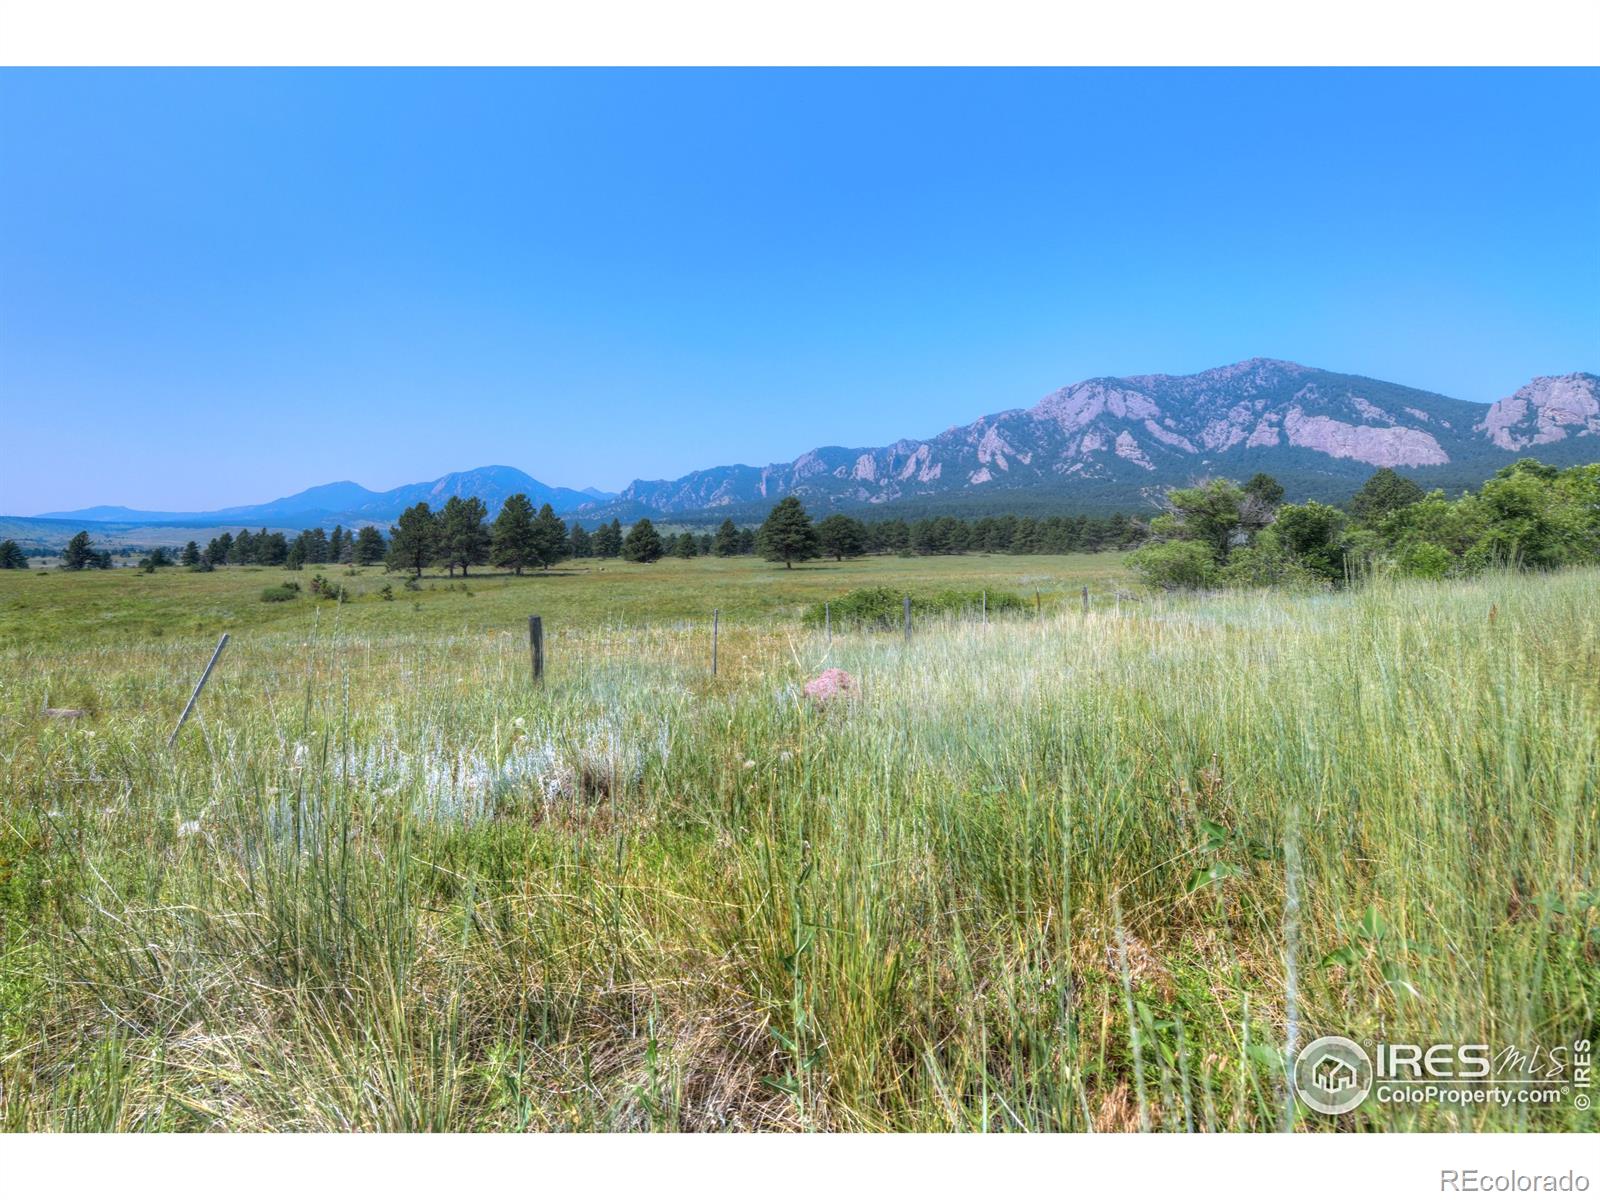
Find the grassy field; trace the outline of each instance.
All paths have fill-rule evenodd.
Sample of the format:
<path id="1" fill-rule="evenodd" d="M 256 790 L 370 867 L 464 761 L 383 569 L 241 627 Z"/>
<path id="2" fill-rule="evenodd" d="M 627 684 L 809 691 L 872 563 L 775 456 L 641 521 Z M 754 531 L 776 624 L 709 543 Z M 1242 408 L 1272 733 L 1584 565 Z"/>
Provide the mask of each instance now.
<path id="1" fill-rule="evenodd" d="M 1331 596 L 1132 597 L 1117 557 L 973 557 L 784 568 L 743 560 L 621 564 L 527 579 L 401 580 L 324 570 L 354 601 L 262 603 L 284 571 L 0 573 L 0 1128 L 12 1129 L 577 1130 L 1594 1129 L 1593 1112 L 1576 1105 L 1367 1105 L 1334 1119 L 1295 1106 L 1284 1084 L 1285 1057 L 1318 1034 L 1544 1046 L 1600 1037 L 1600 636 L 1593 571 L 1447 584 L 1387 583 Z M 801 616 L 813 601 L 873 586 L 1039 591 L 1041 615 L 921 622 L 909 647 L 896 633 L 823 636 Z M 175 750 L 163 744 L 220 630 L 235 638 Z M 527 613 L 547 618 L 551 670 L 543 689 L 529 684 Z M 818 707 L 800 688 L 828 665 L 857 678 L 855 695 Z M 709 677 L 708 616 L 723 611 L 722 673 Z M 87 709 L 76 722 L 45 718 L 45 702 Z"/>

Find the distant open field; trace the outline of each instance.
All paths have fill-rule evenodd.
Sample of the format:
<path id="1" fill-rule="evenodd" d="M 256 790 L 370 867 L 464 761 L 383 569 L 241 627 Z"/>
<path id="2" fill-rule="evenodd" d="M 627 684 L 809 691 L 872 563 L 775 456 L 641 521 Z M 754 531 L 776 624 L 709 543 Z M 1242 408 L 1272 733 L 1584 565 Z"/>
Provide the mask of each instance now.
<path id="1" fill-rule="evenodd" d="M 1594 1129 L 1576 1098 L 1500 1105 L 1380 1104 L 1325 1118 L 1291 1100 L 1284 1063 L 1318 1034 L 1550 1047 L 1600 1039 L 1600 625 L 1593 612 L 1600 571 L 1374 586 L 1326 595 L 1134 596 L 1117 556 L 881 559 L 787 570 L 748 559 L 586 564 L 546 577 L 423 580 L 320 568 L 353 602 L 262 603 L 262 588 L 316 571 L 0 573 L 0 1127 L 11 1129 L 848 1129 Z M 801 618 L 813 601 L 875 585 L 920 593 L 953 587 L 1040 593 L 1039 614 L 921 621 L 908 645 L 897 632 L 823 634 Z M 235 635 L 178 746 L 163 745 L 217 634 Z M 525 617 L 539 612 L 549 628 L 549 677 L 531 685 Z M 818 705 L 802 687 L 830 665 L 849 671 L 855 688 Z M 723 612 L 720 675 L 709 674 L 709 613 Z M 86 710 L 77 720 L 43 716 L 45 702 Z"/>
<path id="2" fill-rule="evenodd" d="M 782 624 L 796 620 L 807 606 L 864 586 L 924 591 L 946 588 L 1007 590 L 1048 605 L 1078 600 L 1078 588 L 1087 584 L 1103 604 L 1117 589 L 1132 586 L 1120 553 L 1067 556 L 950 556 L 934 558 L 873 557 L 837 563 L 811 562 L 788 568 L 751 557 L 675 559 L 640 565 L 618 560 L 581 560 L 520 577 L 476 568 L 466 579 L 429 571 L 416 591 L 405 590 L 405 575 L 325 564 L 295 572 L 270 567 L 229 567 L 203 574 L 165 568 L 150 576 L 135 570 L 0 572 L 0 641 L 21 637 L 32 643 L 125 637 L 214 637 L 222 631 L 302 629 L 335 620 L 345 632 L 385 633 L 482 631 L 523 626 L 533 612 L 545 616 L 551 632 L 604 625 L 709 621 L 714 606 L 732 623 Z M 334 609 L 308 600 L 278 604 L 261 602 L 262 589 L 291 579 L 305 587 L 316 573 L 344 589 L 349 602 Z M 395 599 L 381 599 L 387 584 Z"/>
<path id="3" fill-rule="evenodd" d="M 157 546 L 180 548 L 189 540 L 197 540 L 201 546 L 220 534 L 238 532 L 239 523 L 224 526 L 205 524 L 188 525 L 168 523 L 87 521 L 80 519 L 35 518 L 0 515 L 0 540 L 13 539 L 25 548 L 46 548 L 59 551 L 76 532 L 89 530 L 97 547 L 119 553 L 126 547 L 147 548 Z M 272 525 L 268 531 L 295 534 L 297 530 Z"/>

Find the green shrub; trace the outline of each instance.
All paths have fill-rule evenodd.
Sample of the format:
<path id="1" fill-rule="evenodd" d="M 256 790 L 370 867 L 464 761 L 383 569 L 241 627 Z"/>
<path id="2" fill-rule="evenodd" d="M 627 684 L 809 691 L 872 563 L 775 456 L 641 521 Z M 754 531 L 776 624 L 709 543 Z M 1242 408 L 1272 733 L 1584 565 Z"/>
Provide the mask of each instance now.
<path id="1" fill-rule="evenodd" d="M 1441 579 L 1452 573 L 1456 565 L 1456 559 L 1446 548 L 1432 543 L 1414 543 L 1400 550 L 1397 561 L 1400 570 L 1407 575 L 1420 578 Z"/>
<path id="2" fill-rule="evenodd" d="M 1217 583 L 1218 570 L 1211 548 L 1198 541 L 1174 540 L 1148 544 L 1128 556 L 1128 565 L 1138 572 L 1145 583 L 1166 590 L 1201 590 Z"/>
<path id="3" fill-rule="evenodd" d="M 285 602 L 294 600 L 300 595 L 300 588 L 298 584 L 293 582 L 286 582 L 279 585 L 271 586 L 263 589 L 260 597 L 263 602 L 272 603 Z"/>
<path id="4" fill-rule="evenodd" d="M 1264 536 L 1257 545 L 1238 548 L 1231 554 L 1227 564 L 1217 573 L 1217 582 L 1224 586 L 1246 588 L 1275 587 L 1298 591 L 1328 590 L 1328 580 L 1287 553 L 1274 541 L 1270 541 Z"/>
<path id="5" fill-rule="evenodd" d="M 898 629 L 903 621 L 903 603 L 905 592 L 885 587 L 856 589 L 828 602 L 834 627 L 840 629 Z M 1011 592 L 979 589 L 945 589 L 929 593 L 911 593 L 913 618 L 923 618 L 965 613 L 975 615 L 986 608 L 989 614 L 1024 611 L 1029 607 L 1022 598 Z M 806 618 L 809 623 L 821 627 L 825 620 L 825 605 L 817 602 L 807 610 Z"/>

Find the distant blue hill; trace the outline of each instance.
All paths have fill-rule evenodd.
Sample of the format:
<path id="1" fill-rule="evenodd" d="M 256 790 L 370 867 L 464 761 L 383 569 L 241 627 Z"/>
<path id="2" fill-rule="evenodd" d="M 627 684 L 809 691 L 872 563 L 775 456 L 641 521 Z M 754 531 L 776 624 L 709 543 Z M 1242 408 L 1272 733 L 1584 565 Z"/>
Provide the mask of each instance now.
<path id="1" fill-rule="evenodd" d="M 37 514 L 39 518 L 97 523 L 180 523 L 194 525 L 253 525 L 284 526 L 381 524 L 395 520 L 404 509 L 424 500 L 437 509 L 452 496 L 477 496 L 485 502 L 492 518 L 511 494 L 524 493 L 536 507 L 547 503 L 564 516 L 612 499 L 615 494 L 592 489 L 583 491 L 546 485 L 514 467 L 489 466 L 448 474 L 436 480 L 406 485 L 379 493 L 347 480 L 317 486 L 265 503 L 198 512 L 136 510 L 123 506 L 99 506 L 70 511 Z"/>

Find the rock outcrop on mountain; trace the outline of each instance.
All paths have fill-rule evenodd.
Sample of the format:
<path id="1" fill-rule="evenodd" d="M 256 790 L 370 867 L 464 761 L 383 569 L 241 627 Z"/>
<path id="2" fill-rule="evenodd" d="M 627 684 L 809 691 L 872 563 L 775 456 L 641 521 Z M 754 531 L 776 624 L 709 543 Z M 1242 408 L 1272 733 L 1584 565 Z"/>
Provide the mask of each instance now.
<path id="1" fill-rule="evenodd" d="M 1600 436 L 1600 377 L 1585 372 L 1560 376 L 1538 377 L 1512 395 L 1494 403 L 1475 429 L 1487 435 L 1494 445 L 1509 451 L 1521 451 L 1586 436 Z"/>
<path id="2" fill-rule="evenodd" d="M 1362 479 L 1378 466 L 1428 473 L 1456 464 L 1492 469 L 1512 451 L 1599 429 L 1593 375 L 1538 380 L 1493 408 L 1387 382 L 1260 357 L 1188 376 L 1155 375 L 1090 379 L 1049 394 L 1031 408 L 1000 411 L 931 437 L 877 448 L 819 447 L 786 464 L 708 468 L 674 480 L 636 481 L 620 494 L 618 505 L 669 513 L 768 503 L 790 493 L 821 506 L 877 505 L 920 497 L 1025 489 L 1067 492 L 1096 480 L 1097 493 L 1132 496 L 1208 474 L 1260 470 L 1326 479 L 1331 487 Z"/>

